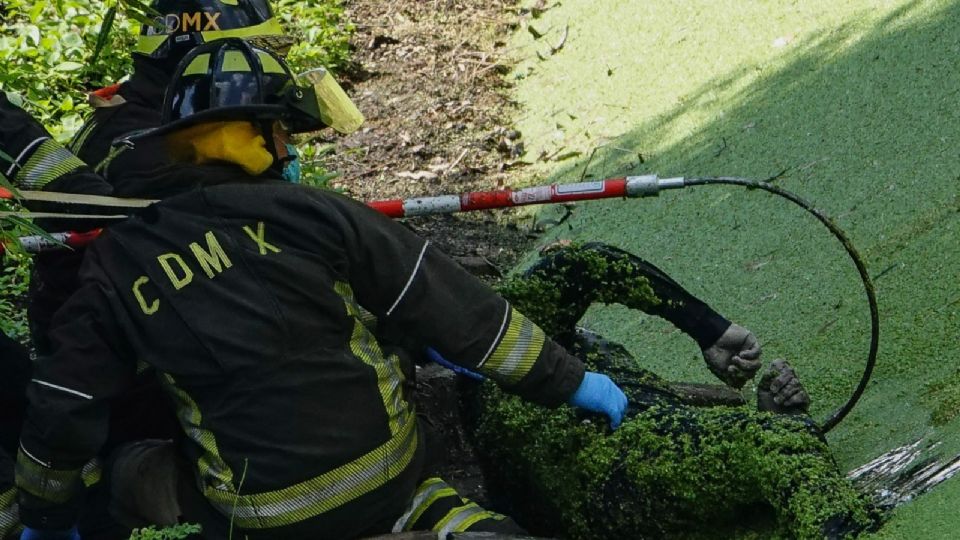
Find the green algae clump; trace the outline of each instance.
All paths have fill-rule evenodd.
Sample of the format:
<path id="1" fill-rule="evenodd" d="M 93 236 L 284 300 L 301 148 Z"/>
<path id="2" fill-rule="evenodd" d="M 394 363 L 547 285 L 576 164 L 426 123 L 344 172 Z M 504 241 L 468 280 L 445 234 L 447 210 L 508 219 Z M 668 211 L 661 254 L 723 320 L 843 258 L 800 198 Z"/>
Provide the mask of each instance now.
<path id="1" fill-rule="evenodd" d="M 550 334 L 567 336 L 565 346 L 584 361 L 587 369 L 608 374 L 626 393 L 630 401 L 627 418 L 618 430 L 610 431 L 605 417 L 584 413 L 568 406 L 548 410 L 506 394 L 490 382 L 484 383 L 469 404 L 472 431 L 493 497 L 504 509 L 535 533 L 574 539 L 645 538 L 841 538 L 870 526 L 874 520 L 865 498 L 841 474 L 815 423 L 808 417 L 757 412 L 741 407 L 691 407 L 675 394 L 667 381 L 640 367 L 624 348 L 585 331 L 571 332 L 571 317 L 583 312 L 557 304 L 572 273 L 560 271 L 556 279 L 540 269 L 506 283 L 499 292 Z M 590 280 L 601 280 L 603 293 L 584 295 L 584 300 L 651 306 L 659 303 L 648 283 L 617 263 L 605 266 L 594 250 L 572 246 L 564 261 L 587 262 Z M 608 279 L 618 275 L 629 279 Z"/>

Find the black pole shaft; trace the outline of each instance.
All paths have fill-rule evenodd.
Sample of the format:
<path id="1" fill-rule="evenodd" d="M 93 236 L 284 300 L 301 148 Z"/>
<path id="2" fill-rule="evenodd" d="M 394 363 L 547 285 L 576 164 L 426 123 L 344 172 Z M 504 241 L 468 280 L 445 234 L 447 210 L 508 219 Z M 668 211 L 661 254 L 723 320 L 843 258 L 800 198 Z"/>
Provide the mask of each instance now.
<path id="1" fill-rule="evenodd" d="M 824 433 L 828 432 L 847 416 L 862 396 L 871 377 L 875 366 L 879 341 L 879 314 L 874 286 L 862 258 L 852 243 L 841 229 L 828 217 L 802 198 L 788 191 L 767 182 L 763 182 L 736 177 L 703 177 L 686 179 L 684 184 L 689 186 L 702 185 L 736 185 L 754 189 L 760 189 L 787 199 L 799 206 L 815 217 L 839 240 L 856 267 L 862 282 L 869 306 L 871 322 L 871 333 L 868 356 L 859 383 L 846 403 L 828 416 L 821 424 L 821 428 Z"/>

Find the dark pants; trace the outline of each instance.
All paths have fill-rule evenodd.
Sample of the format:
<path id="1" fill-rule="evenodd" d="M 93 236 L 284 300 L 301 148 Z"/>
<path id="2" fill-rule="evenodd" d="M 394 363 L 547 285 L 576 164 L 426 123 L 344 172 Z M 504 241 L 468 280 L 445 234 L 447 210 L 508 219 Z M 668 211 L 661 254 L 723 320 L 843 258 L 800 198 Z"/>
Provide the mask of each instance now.
<path id="1" fill-rule="evenodd" d="M 28 350 L 16 341 L 0 332 L 0 447 L 10 455 L 15 455 L 17 449 L 20 432 L 26 408 L 26 399 L 25 395 L 26 387 L 31 378 L 32 366 Z"/>

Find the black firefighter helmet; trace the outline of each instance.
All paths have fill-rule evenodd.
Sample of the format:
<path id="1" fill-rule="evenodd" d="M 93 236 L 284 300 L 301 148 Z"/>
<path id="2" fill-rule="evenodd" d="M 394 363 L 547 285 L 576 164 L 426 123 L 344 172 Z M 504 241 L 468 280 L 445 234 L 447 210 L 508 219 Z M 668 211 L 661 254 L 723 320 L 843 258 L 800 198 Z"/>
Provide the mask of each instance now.
<path id="1" fill-rule="evenodd" d="M 259 46 L 284 55 L 293 43 L 293 39 L 285 35 L 278 20 L 274 15 L 268 0 L 153 0 L 149 6 L 159 14 L 154 19 L 155 25 L 142 25 L 134 52 L 153 59 L 176 59 L 195 46 L 221 39 L 234 37 L 246 39 Z"/>
<path id="2" fill-rule="evenodd" d="M 162 135 L 206 121 L 243 120 L 262 122 L 280 121 L 290 133 L 313 131 L 328 127 L 342 133 L 354 132 L 363 121 L 363 116 L 328 71 L 322 69 L 310 71 L 296 78 L 282 58 L 270 50 L 259 48 L 240 38 L 226 38 L 195 47 L 179 62 L 166 91 L 161 111 L 161 126 L 141 132 L 131 138 Z"/>

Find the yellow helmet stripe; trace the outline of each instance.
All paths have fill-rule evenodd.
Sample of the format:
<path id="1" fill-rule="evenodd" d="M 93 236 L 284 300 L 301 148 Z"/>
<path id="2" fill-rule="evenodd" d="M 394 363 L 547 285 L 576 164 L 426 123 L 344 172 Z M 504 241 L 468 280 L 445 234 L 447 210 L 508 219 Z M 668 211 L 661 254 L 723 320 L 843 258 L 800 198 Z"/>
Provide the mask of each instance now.
<path id="1" fill-rule="evenodd" d="M 284 32 L 277 18 L 272 18 L 259 24 L 241 28 L 213 31 L 200 32 L 205 42 L 209 42 L 230 37 L 237 37 L 247 39 L 262 36 L 283 36 Z M 145 54 L 151 54 L 157 49 L 169 38 L 169 34 L 161 34 L 159 35 L 143 35 L 139 36 L 134 52 Z"/>
<path id="2" fill-rule="evenodd" d="M 224 56 L 222 70 L 226 72 L 250 72 L 250 66 L 242 52 L 238 51 L 227 51 Z M 205 74 L 209 69 L 210 54 L 201 54 L 192 60 L 182 74 L 184 76 Z M 257 53 L 263 67 L 263 73 L 276 73 L 281 74 L 285 73 L 280 63 L 273 57 L 267 53 L 258 51 Z"/>

